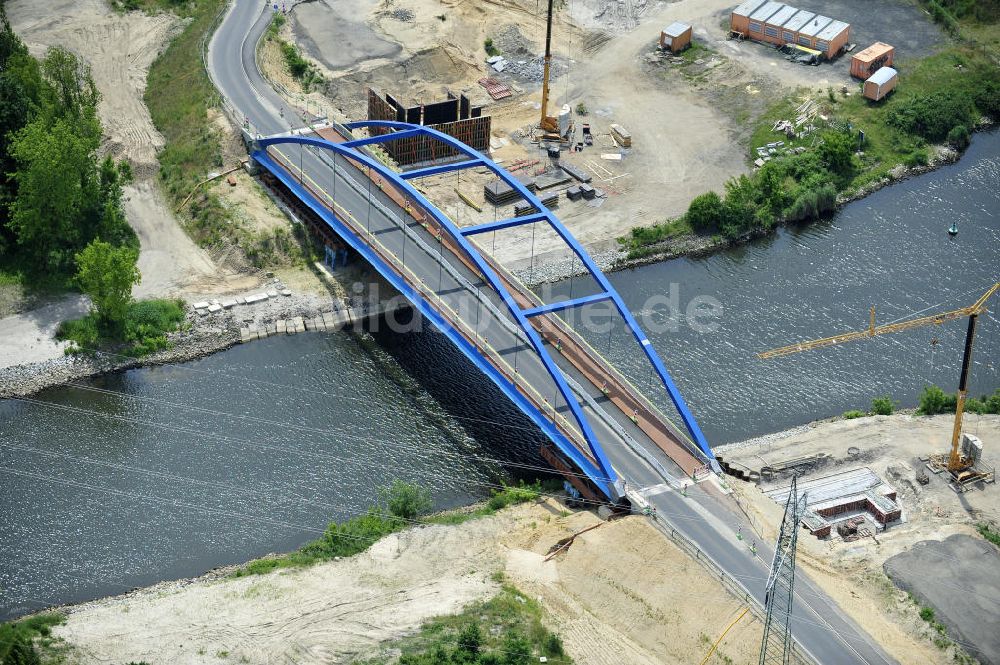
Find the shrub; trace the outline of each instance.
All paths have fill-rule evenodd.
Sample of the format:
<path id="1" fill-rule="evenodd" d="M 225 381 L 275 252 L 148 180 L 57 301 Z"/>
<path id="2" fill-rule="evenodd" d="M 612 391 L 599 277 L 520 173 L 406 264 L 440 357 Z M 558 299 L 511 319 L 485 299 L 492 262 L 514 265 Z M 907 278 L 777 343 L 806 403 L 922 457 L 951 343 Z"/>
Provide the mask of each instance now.
<path id="1" fill-rule="evenodd" d="M 309 69 L 309 64 L 306 60 L 302 58 L 295 46 L 286 42 L 282 42 L 281 47 L 282 53 L 289 71 L 295 79 L 300 79 L 304 78 Z"/>
<path id="2" fill-rule="evenodd" d="M 492 38 L 486 38 L 484 42 L 484 49 L 488 56 L 493 57 L 501 54 L 501 52 L 494 44 Z"/>
<path id="3" fill-rule="evenodd" d="M 830 131 L 822 134 L 822 142 L 817 148 L 817 153 L 821 161 L 830 172 L 849 180 L 856 170 L 856 161 L 854 155 L 855 140 L 849 133 L 841 131 Z"/>
<path id="4" fill-rule="evenodd" d="M 1000 82 L 993 80 L 986 80 L 976 90 L 973 97 L 973 101 L 977 109 L 980 113 L 994 121 L 1000 121 Z"/>
<path id="5" fill-rule="evenodd" d="M 686 215 L 687 221 L 695 231 L 702 232 L 714 230 L 718 227 L 725 214 L 725 204 L 719 195 L 714 190 L 693 198 Z"/>
<path id="6" fill-rule="evenodd" d="M 960 91 L 943 91 L 932 94 L 910 98 L 898 104 L 888 115 L 888 123 L 907 133 L 923 137 L 934 142 L 943 141 L 956 124 L 969 124 L 971 112 L 969 98 Z"/>
<path id="7" fill-rule="evenodd" d="M 933 609 L 929 607 L 921 607 L 919 614 L 921 618 L 925 621 L 929 622 L 933 622 L 935 617 L 935 613 Z"/>
<path id="8" fill-rule="evenodd" d="M 882 396 L 872 399 L 871 412 L 874 415 L 892 415 L 895 409 L 895 405 L 890 396 Z"/>
<path id="9" fill-rule="evenodd" d="M 924 387 L 919 402 L 918 413 L 924 415 L 932 415 L 950 412 L 954 412 L 956 405 L 956 396 L 947 394 L 938 386 L 929 385 Z"/>
<path id="10" fill-rule="evenodd" d="M 1000 547 L 1000 532 L 986 523 L 979 523 L 976 527 L 981 536 L 985 539 L 997 546 Z"/>
<path id="11" fill-rule="evenodd" d="M 391 515 L 406 520 L 412 520 L 428 512 L 433 504 L 429 491 L 425 488 L 419 485 L 396 480 L 391 487 L 380 490 L 379 495 L 381 500 Z"/>
<path id="12" fill-rule="evenodd" d="M 843 419 L 855 419 L 865 417 L 865 413 L 859 410 L 850 410 L 843 413 Z"/>
<path id="13" fill-rule="evenodd" d="M 960 124 L 954 126 L 949 132 L 947 136 L 948 143 L 958 150 L 963 150 L 968 147 L 971 139 L 969 129 L 964 125 Z"/>
<path id="14" fill-rule="evenodd" d="M 789 221 L 799 221 L 815 219 L 822 215 L 836 209 L 836 189 L 833 184 L 827 183 L 814 189 L 803 191 L 785 212 L 785 218 Z"/>
<path id="15" fill-rule="evenodd" d="M 903 161 L 904 165 L 910 168 L 914 168 L 918 166 L 927 166 L 929 159 L 926 149 L 916 149 L 906 155 Z"/>

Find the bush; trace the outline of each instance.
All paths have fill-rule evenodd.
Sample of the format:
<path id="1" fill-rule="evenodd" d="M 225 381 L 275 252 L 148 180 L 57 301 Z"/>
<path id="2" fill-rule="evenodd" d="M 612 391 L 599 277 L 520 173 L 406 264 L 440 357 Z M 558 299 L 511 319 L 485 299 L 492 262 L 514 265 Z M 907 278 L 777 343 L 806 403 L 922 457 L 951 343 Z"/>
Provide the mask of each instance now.
<path id="1" fill-rule="evenodd" d="M 926 149 L 916 149 L 906 155 L 903 161 L 904 165 L 910 168 L 914 168 L 918 166 L 926 166 L 929 162 L 929 158 Z"/>
<path id="2" fill-rule="evenodd" d="M 379 491 L 380 499 L 385 505 L 391 515 L 406 520 L 412 520 L 428 512 L 433 504 L 429 491 L 422 486 L 397 480 L 391 487 Z"/>
<path id="3" fill-rule="evenodd" d="M 935 613 L 933 609 L 929 607 L 921 607 L 919 612 L 919 616 L 925 621 L 929 622 L 933 622 L 935 617 Z"/>
<path id="4" fill-rule="evenodd" d="M 871 412 L 874 415 L 892 415 L 895 409 L 895 405 L 890 396 L 882 396 L 872 399 Z"/>
<path id="5" fill-rule="evenodd" d="M 888 123 L 909 134 L 920 136 L 931 141 L 939 142 L 945 139 L 956 124 L 969 125 L 971 113 L 969 97 L 960 91 L 950 90 L 911 98 L 899 103 L 888 115 Z"/>
<path id="6" fill-rule="evenodd" d="M 938 386 L 929 385 L 924 387 L 919 402 L 918 413 L 924 415 L 933 415 L 955 411 L 957 399 L 955 395 L 951 395 L 947 394 Z"/>
<path id="7" fill-rule="evenodd" d="M 970 143 L 970 133 L 968 128 L 964 125 L 959 124 L 953 127 L 949 132 L 947 136 L 947 142 L 959 151 L 966 149 Z"/>
<path id="8" fill-rule="evenodd" d="M 981 536 L 985 539 L 997 546 L 1000 547 L 1000 532 L 986 523 L 979 523 L 976 527 Z"/>
<path id="9" fill-rule="evenodd" d="M 492 38 L 486 38 L 484 42 L 484 49 L 488 56 L 493 57 L 501 54 L 501 52 L 494 44 Z"/>
<path id="10" fill-rule="evenodd" d="M 865 413 L 859 410 L 850 410 L 843 413 L 843 419 L 855 419 L 867 416 Z"/>
<path id="11" fill-rule="evenodd" d="M 785 218 L 789 221 L 802 221 L 815 219 L 822 215 L 834 210 L 836 206 L 836 189 L 833 184 L 827 183 L 814 189 L 803 191 L 785 212 Z"/>
<path id="12" fill-rule="evenodd" d="M 280 46 L 287 67 L 292 76 L 297 79 L 303 79 L 309 70 L 309 64 L 300 54 L 297 48 L 293 45 L 283 41 Z"/>
<path id="13" fill-rule="evenodd" d="M 994 121 L 1000 121 L 1000 82 L 993 80 L 988 80 L 979 85 L 973 97 L 973 101 L 978 111 L 988 118 Z"/>
<path id="14" fill-rule="evenodd" d="M 705 232 L 717 229 L 725 214 L 725 205 L 721 197 L 714 190 L 693 198 L 686 215 L 686 219 L 693 229 L 698 232 Z"/>

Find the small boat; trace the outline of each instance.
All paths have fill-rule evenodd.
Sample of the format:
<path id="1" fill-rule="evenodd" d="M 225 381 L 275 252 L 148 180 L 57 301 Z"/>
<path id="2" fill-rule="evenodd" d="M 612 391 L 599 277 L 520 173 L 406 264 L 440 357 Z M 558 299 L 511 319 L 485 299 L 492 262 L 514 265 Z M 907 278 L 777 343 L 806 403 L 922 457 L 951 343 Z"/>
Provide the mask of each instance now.
<path id="1" fill-rule="evenodd" d="M 958 227 L 956 222 L 953 222 L 951 226 L 950 226 L 948 230 L 948 234 L 953 237 L 957 235 L 958 233 Z"/>

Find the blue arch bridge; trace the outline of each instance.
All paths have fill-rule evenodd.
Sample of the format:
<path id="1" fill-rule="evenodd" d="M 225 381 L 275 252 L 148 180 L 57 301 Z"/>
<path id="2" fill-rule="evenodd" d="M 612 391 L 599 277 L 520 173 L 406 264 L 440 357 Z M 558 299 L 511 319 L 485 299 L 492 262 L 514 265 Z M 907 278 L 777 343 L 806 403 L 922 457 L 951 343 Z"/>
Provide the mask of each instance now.
<path id="1" fill-rule="evenodd" d="M 362 256 L 520 408 L 548 437 L 541 454 L 590 500 L 621 502 L 625 493 L 624 477 L 643 477 L 636 467 L 652 468 L 669 484 L 718 470 L 714 454 L 651 342 L 601 270 L 559 219 L 520 181 L 489 158 L 452 137 L 430 128 L 391 121 L 363 121 L 349 124 L 304 128 L 275 136 L 249 138 L 252 166 L 265 173 L 276 187 L 286 189 L 297 205 L 309 211 L 325 233 L 332 233 Z M 545 303 L 501 265 L 475 238 L 526 225 L 542 225 L 555 234 L 590 276 L 592 283 L 589 294 Z M 513 188 L 535 212 L 459 228 L 413 185 L 419 179 L 468 169 L 487 170 Z M 600 304 L 626 327 L 653 380 L 648 385 L 665 392 L 682 422 L 674 425 L 656 406 L 664 394 L 644 394 L 580 335 L 559 313 Z M 403 139 L 429 141 L 456 157 L 452 161 L 398 173 L 378 159 L 370 146 Z M 368 130 L 365 138 L 355 138 L 355 129 Z"/>

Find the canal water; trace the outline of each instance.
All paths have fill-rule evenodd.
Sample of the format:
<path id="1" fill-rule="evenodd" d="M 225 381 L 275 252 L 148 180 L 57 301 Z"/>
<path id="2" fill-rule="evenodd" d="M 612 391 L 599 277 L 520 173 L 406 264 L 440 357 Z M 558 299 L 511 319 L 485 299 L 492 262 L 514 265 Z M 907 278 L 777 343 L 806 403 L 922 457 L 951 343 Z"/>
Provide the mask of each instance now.
<path id="1" fill-rule="evenodd" d="M 467 504 L 511 477 L 535 475 L 540 434 L 438 334 L 383 332 L 270 338 L 179 366 L 135 370 L 42 392 L 31 399 L 0 401 L 0 621 L 54 604 L 85 600 L 295 547 L 319 535 L 326 523 L 363 512 L 377 497 L 377 490 L 398 477 L 431 486 L 438 508 Z M 964 331 L 963 321 L 769 361 L 757 360 L 755 351 L 866 326 L 869 306 L 876 305 L 880 322 L 967 305 L 1000 276 L 1000 133 L 978 135 L 960 163 L 891 187 L 850 205 L 830 221 L 791 229 L 747 246 L 699 259 L 679 259 L 610 276 L 630 307 L 643 318 L 652 339 L 713 446 L 742 439 L 867 406 L 874 395 L 886 394 L 911 407 L 925 382 L 955 387 Z M 992 313 L 980 329 L 972 387 L 975 394 L 1000 388 L 1000 325 Z M 620 325 L 609 334 L 587 333 L 595 347 L 606 353 L 644 389 L 650 377 Z M 682 312 L 701 295 L 718 315 L 695 327 Z M 945 231 L 955 219 L 961 232 L 950 240 Z M 578 277 L 572 286 L 577 297 L 589 287 Z M 671 292 L 683 316 L 671 320 Z M 569 291 L 565 282 L 552 295 Z"/>

